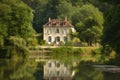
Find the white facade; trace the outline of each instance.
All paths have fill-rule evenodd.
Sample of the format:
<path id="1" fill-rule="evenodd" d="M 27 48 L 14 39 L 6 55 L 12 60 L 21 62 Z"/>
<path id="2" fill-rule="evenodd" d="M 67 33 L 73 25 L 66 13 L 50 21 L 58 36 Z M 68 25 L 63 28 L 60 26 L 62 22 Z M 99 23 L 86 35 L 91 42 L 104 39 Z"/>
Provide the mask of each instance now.
<path id="1" fill-rule="evenodd" d="M 49 27 L 44 27 L 44 40 L 49 44 L 53 43 L 56 42 L 54 43 L 64 42 L 65 44 L 65 42 L 70 40 L 70 34 L 69 36 L 71 29 L 72 28 L 63 28 L 59 27 L 55 28 Z"/>

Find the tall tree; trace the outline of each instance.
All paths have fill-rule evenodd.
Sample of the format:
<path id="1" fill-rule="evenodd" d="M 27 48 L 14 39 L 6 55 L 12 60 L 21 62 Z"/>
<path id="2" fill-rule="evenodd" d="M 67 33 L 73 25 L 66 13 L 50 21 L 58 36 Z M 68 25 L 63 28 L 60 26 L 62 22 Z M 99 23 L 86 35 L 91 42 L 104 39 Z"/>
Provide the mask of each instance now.
<path id="1" fill-rule="evenodd" d="M 3 28 L 1 27 L 5 27 L 2 29 L 4 30 L 0 30 L 0 33 L 4 34 L 2 35 L 6 37 L 12 36 L 23 37 L 21 38 L 27 39 L 27 37 L 31 37 L 31 36 L 34 32 L 34 30 L 32 28 L 32 21 L 33 17 L 32 10 L 25 4 L 20 0 L 1 0 L 0 3 L 0 11 L 1 9 L 0 16 L 0 20 L 1 26 L 0 24 L 1 29 Z"/>
<path id="2" fill-rule="evenodd" d="M 25 48 L 26 44 L 26 42 L 28 43 L 29 41 L 33 36 L 35 32 L 32 27 L 33 13 L 32 9 L 20 0 L 0 0 L 0 58 L 2 55 L 2 59 L 4 57 L 10 57 L 8 58 L 16 57 L 14 58 L 26 57 L 27 49 Z"/>
<path id="3" fill-rule="evenodd" d="M 80 9 L 79 13 L 75 14 L 77 15 L 73 18 L 74 21 L 75 19 L 77 23 L 75 23 L 77 27 L 78 28 L 76 28 L 79 33 L 79 38 L 80 36 L 81 41 L 87 42 L 90 47 L 92 44 L 92 43 L 96 43 L 100 41 L 100 38 L 102 34 L 103 25 L 103 21 L 104 21 L 102 13 L 98 10 L 99 9 L 90 4 L 85 4 L 87 5 L 83 5 Z"/>
<path id="4" fill-rule="evenodd" d="M 105 22 L 104 27 L 105 25 L 104 29 L 104 33 L 102 42 L 103 46 L 106 45 L 110 45 L 118 54 L 119 56 L 120 54 L 120 17 L 119 19 L 120 13 L 120 2 L 117 0 L 110 0 L 112 1 L 104 0 L 113 6 L 112 7 L 106 14 L 105 12 Z"/>
<path id="5" fill-rule="evenodd" d="M 26 4 L 29 5 L 33 10 L 34 17 L 33 17 L 33 27 L 36 30 L 36 32 L 42 33 L 42 26 L 45 23 L 46 20 L 45 17 L 46 17 L 46 12 L 47 10 L 46 10 L 46 7 L 48 5 L 48 2 L 49 2 L 48 0 L 21 0 L 24 1 Z M 46 10 L 46 11 L 45 11 Z"/>
<path id="6" fill-rule="evenodd" d="M 57 7 L 57 14 L 58 12 L 57 17 L 60 18 L 64 18 L 67 17 L 70 21 L 71 19 L 74 13 L 75 14 L 76 13 L 78 9 L 74 6 L 73 7 L 71 3 L 64 0 L 65 1 L 60 1 L 60 2 Z M 74 11 L 73 12 L 73 10 L 74 10 Z"/>

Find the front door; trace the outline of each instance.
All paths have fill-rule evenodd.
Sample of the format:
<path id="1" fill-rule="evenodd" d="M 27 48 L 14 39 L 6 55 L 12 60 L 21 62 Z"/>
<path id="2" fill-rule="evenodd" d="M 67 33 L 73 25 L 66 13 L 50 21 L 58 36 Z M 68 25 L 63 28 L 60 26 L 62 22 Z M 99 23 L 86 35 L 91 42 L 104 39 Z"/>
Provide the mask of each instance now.
<path id="1" fill-rule="evenodd" d="M 60 37 L 58 35 L 55 40 L 57 45 L 58 43 L 59 45 L 60 39 Z"/>

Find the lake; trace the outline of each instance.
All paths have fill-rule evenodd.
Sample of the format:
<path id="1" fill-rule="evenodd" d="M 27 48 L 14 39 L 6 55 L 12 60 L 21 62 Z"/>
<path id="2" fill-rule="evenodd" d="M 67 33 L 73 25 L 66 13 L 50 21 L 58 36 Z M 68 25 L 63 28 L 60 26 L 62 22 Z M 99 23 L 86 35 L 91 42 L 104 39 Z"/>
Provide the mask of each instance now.
<path id="1" fill-rule="evenodd" d="M 36 61 L 31 59 L 22 60 L 16 61 L 18 60 L 1 59 L 0 62 L 0 80 L 120 80 L 120 68 L 116 66 L 108 65 L 94 65 L 83 63 L 74 63 L 76 62 L 71 63 L 63 62 L 56 60 L 49 60 L 45 61 L 37 62 Z"/>

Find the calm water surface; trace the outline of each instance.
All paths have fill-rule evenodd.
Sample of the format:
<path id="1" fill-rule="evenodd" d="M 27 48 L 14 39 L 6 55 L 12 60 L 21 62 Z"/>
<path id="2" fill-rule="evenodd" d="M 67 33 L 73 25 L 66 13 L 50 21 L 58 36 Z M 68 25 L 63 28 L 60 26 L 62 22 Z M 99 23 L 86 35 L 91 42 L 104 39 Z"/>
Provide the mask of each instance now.
<path id="1" fill-rule="evenodd" d="M 83 64 L 79 64 L 73 67 L 74 66 L 70 63 L 65 63 L 53 60 L 51 60 L 44 62 L 37 62 L 33 60 L 26 60 L 16 61 L 4 59 L 5 60 L 0 60 L 0 80 L 120 80 L 120 72 L 116 72 L 112 71 L 114 72 L 102 71 L 104 70 L 100 68 L 96 68 L 90 65 Z"/>

